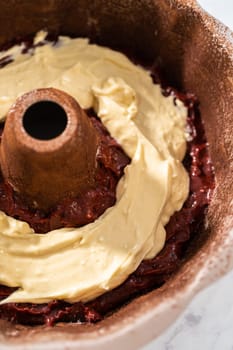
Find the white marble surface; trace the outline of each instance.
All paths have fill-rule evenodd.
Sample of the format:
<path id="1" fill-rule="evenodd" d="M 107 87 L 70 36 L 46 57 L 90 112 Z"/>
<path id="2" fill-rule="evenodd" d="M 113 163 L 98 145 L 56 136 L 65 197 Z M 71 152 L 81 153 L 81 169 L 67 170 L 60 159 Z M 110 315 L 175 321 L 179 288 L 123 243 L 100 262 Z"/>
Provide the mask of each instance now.
<path id="1" fill-rule="evenodd" d="M 169 329 L 158 338 L 143 348 L 143 350 L 233 350 L 233 271 L 214 284 L 197 295 L 185 311 Z M 207 11 L 220 20 L 233 30 L 233 0 L 199 0 L 199 2 Z"/>

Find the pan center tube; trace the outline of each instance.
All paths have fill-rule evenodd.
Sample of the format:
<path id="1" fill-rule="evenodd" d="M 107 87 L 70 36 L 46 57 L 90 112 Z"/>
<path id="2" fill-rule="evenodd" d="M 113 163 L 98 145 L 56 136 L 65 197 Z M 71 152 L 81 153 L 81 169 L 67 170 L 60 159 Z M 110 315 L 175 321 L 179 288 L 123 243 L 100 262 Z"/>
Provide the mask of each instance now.
<path id="1" fill-rule="evenodd" d="M 0 152 L 2 173 L 5 180 L 9 182 L 17 193 L 32 208 L 38 208 L 46 212 L 64 198 L 75 198 L 83 191 L 93 186 L 95 182 L 95 175 L 97 168 L 96 156 L 98 145 L 98 137 L 94 128 L 85 112 L 73 97 L 62 91 L 51 88 L 34 90 L 21 96 L 11 108 L 7 116 L 3 133 Z"/>

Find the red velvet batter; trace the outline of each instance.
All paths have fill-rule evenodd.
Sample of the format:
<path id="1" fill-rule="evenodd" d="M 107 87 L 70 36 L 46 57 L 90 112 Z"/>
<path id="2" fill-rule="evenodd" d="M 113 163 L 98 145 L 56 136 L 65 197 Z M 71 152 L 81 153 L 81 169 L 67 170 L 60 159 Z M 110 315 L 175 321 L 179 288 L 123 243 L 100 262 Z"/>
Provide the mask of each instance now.
<path id="1" fill-rule="evenodd" d="M 47 304 L 27 304 L 13 303 L 0 306 L 0 317 L 18 323 L 30 325 L 43 324 L 52 325 L 58 322 L 97 322 L 108 314 L 133 298 L 154 288 L 161 286 L 180 265 L 188 243 L 191 238 L 196 235 L 203 222 L 205 211 L 210 201 L 212 191 L 214 187 L 214 174 L 208 151 L 208 146 L 195 97 L 190 94 L 181 94 L 170 88 L 164 89 L 164 95 L 174 95 L 174 103 L 177 98 L 182 99 L 188 108 L 188 123 L 192 137 L 192 141 L 188 142 L 188 146 L 184 164 L 190 176 L 190 193 L 181 211 L 173 215 L 166 227 L 166 243 L 164 249 L 153 259 L 142 261 L 138 268 L 122 285 L 111 291 L 86 304 L 80 302 L 72 304 L 62 301 L 53 301 Z M 89 112 L 90 117 L 96 128 L 102 136 L 102 142 L 101 151 L 98 158 L 100 169 L 98 176 L 98 188 L 84 194 L 74 202 L 66 199 L 49 213 L 31 212 L 25 207 L 13 193 L 9 185 L 0 182 L 0 208 L 11 215 L 27 221 L 39 232 L 44 232 L 60 226 L 79 226 L 95 220 L 106 208 L 114 204 L 116 184 L 123 173 L 123 168 L 129 163 L 129 159 L 124 153 L 120 147 L 110 136 L 99 120 L 94 117 L 93 112 Z M 0 299 L 7 297 L 14 289 L 0 285 Z M 153 76 L 157 83 L 157 72 L 153 69 Z"/>

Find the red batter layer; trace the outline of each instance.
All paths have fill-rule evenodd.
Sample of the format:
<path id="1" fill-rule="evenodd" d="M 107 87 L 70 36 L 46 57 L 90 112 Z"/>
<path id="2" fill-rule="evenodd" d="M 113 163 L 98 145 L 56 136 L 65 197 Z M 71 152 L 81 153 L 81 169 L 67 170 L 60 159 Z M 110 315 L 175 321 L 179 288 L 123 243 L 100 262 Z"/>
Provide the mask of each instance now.
<path id="1" fill-rule="evenodd" d="M 179 93 L 173 89 L 169 88 L 163 90 L 166 96 L 173 95 L 175 104 L 176 98 L 181 99 L 188 108 L 188 124 L 192 138 L 188 145 L 184 164 L 190 176 L 190 193 L 182 209 L 173 215 L 166 227 L 166 243 L 164 249 L 153 259 L 142 261 L 138 268 L 123 284 L 111 291 L 86 304 L 80 302 L 72 304 L 62 301 L 53 301 L 47 304 L 31 304 L 11 303 L 0 306 L 0 317 L 16 323 L 31 325 L 43 324 L 52 325 L 58 322 L 97 322 L 114 310 L 133 298 L 154 288 L 161 286 L 180 265 L 188 243 L 192 237 L 196 235 L 203 222 L 205 211 L 210 201 L 212 191 L 214 187 L 214 172 L 208 152 L 208 147 L 199 113 L 197 101 L 193 95 Z M 102 136 L 102 147 L 98 159 L 100 166 L 100 171 L 98 177 L 99 187 L 79 196 L 74 207 L 68 198 L 49 213 L 31 212 L 15 195 L 9 185 L 0 180 L 0 208 L 11 215 L 27 221 L 39 232 L 45 232 L 53 228 L 64 226 L 79 226 L 95 220 L 105 209 L 115 203 L 115 191 L 118 180 L 122 176 L 124 167 L 129 163 L 129 159 L 124 153 L 120 147 L 110 136 L 99 120 L 94 115 L 92 110 L 89 115 L 97 130 Z M 14 289 L 0 285 L 0 299 L 6 298 Z M 157 74 L 155 70 L 152 75 L 157 83 Z"/>

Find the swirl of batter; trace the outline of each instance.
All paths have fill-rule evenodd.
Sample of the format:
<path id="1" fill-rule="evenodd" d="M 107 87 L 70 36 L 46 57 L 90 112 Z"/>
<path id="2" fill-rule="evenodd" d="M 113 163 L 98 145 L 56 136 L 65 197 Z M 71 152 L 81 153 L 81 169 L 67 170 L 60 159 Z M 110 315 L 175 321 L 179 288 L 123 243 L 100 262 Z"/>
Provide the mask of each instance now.
<path id="1" fill-rule="evenodd" d="M 142 260 L 153 257 L 161 251 L 165 242 L 165 226 L 174 212 L 180 210 L 188 194 L 189 188 L 189 178 L 182 164 L 186 148 L 186 124 L 187 110 L 181 101 L 177 100 L 175 105 L 172 97 L 164 97 L 159 86 L 154 84 L 149 72 L 131 62 L 122 54 L 106 48 L 92 45 L 85 39 L 71 39 L 67 37 L 61 37 L 55 46 L 50 43 L 36 47 L 33 53 L 21 54 L 22 48 L 17 45 L 7 54 L 13 55 L 14 61 L 0 70 L 0 118 L 4 118 L 12 103 L 22 94 L 36 88 L 53 87 L 65 91 L 74 97 L 83 108 L 93 108 L 110 133 L 120 144 L 132 161 L 125 169 L 125 174 L 118 184 L 116 204 L 108 210 L 94 222 L 80 228 L 65 228 L 42 234 L 35 234 L 28 224 L 10 217 L 0 211 L 0 284 L 19 288 L 1 303 L 19 302 L 45 303 L 55 299 L 73 302 L 90 300 L 121 284 L 139 265 Z M 43 40 L 45 34 L 40 32 L 34 42 Z"/>

